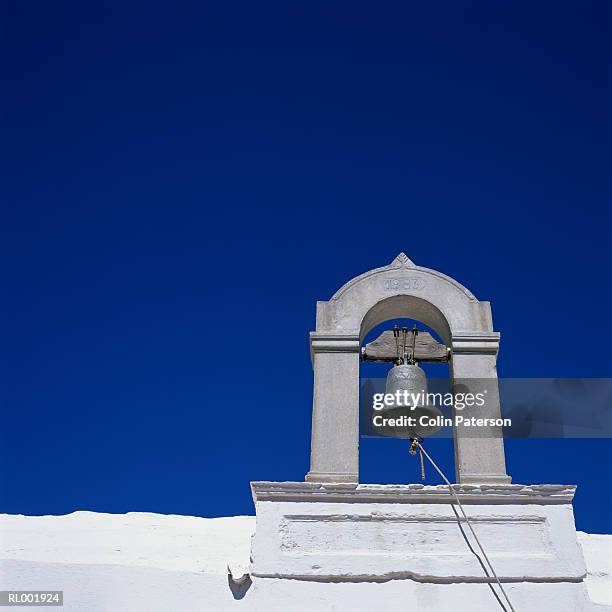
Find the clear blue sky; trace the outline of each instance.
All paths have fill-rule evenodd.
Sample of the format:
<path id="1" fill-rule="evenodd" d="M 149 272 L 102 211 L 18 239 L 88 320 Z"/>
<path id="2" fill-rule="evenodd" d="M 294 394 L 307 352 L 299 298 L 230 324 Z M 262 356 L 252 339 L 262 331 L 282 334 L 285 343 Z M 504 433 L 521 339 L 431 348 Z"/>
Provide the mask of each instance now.
<path id="1" fill-rule="evenodd" d="M 64 513 L 79 509 L 114 512 L 145 511 L 211 516 L 253 513 L 249 480 L 302 480 L 308 468 L 312 383 L 307 334 L 314 327 L 315 299 L 327 299 L 351 276 L 387 263 L 402 249 L 418 264 L 444 271 L 493 304 L 494 325 L 503 336 L 498 368 L 501 376 L 610 376 L 610 218 L 608 204 L 607 2 L 316 2 L 103 2 L 12 2 L 3 4 L 2 187 L 2 413 L 0 511 L 27 514 Z M 522 441 L 508 443 L 508 466 L 515 482 L 578 483 L 575 511 L 580 530 L 611 532 L 602 504 L 602 484 L 610 479 L 612 441 Z M 362 471 L 366 481 L 418 481 L 418 471 L 400 443 L 377 440 L 363 444 Z M 452 470 L 450 449 L 433 445 L 439 459 Z"/>

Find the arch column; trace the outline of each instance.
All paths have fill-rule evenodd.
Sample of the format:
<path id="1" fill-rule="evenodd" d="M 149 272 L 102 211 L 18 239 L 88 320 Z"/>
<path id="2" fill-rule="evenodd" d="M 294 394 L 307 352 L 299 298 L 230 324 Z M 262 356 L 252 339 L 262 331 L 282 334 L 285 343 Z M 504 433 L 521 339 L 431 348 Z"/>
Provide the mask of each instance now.
<path id="1" fill-rule="evenodd" d="M 499 345 L 500 334 L 495 332 L 477 334 L 454 334 L 452 338 L 452 356 L 450 365 L 453 393 L 484 393 L 486 398 L 485 405 L 466 407 L 460 411 L 454 408 L 454 416 L 461 415 L 468 417 L 496 419 L 501 418 L 500 400 L 496 364 Z M 510 483 L 511 479 L 506 472 L 504 445 L 501 427 L 486 427 L 470 428 L 456 425 L 453 429 L 456 477 L 456 482 L 465 484 Z"/>
<path id="2" fill-rule="evenodd" d="M 311 356 L 314 374 L 314 382 L 310 471 L 306 476 L 306 481 L 321 482 L 358 482 L 359 462 L 359 360 L 360 341 L 359 335 L 322 334 L 314 332 L 310 334 Z"/>

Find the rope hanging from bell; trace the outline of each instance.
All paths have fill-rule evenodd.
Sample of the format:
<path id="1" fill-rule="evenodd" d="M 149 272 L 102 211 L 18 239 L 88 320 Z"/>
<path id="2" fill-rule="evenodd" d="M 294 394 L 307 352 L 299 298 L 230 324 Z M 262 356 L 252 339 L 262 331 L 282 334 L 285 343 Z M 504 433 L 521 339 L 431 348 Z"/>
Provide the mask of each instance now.
<path id="1" fill-rule="evenodd" d="M 420 457 L 421 474 L 421 478 L 424 482 L 425 478 L 425 466 L 423 453 L 422 449 L 420 445 L 420 440 L 416 438 L 411 438 L 411 445 L 409 448 L 409 454 L 413 456 L 416 455 L 418 449 Z"/>

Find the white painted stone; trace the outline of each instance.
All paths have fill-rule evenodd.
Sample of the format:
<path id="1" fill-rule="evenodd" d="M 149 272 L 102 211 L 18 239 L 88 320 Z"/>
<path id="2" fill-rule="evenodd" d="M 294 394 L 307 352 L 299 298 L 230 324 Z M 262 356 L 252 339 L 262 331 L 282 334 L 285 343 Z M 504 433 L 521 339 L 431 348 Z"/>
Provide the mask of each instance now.
<path id="1" fill-rule="evenodd" d="M 587 568 L 587 576 L 586 581 L 589 597 L 595 603 L 612 607 L 612 535 L 588 534 L 581 532 L 577 532 L 578 540 L 581 546 Z"/>
<path id="2" fill-rule="evenodd" d="M 252 551 L 252 574 L 256 576 L 328 580 L 386 580 L 396 578 L 411 578 L 425 582 L 489 581 L 478 558 L 470 549 L 479 550 L 467 525 L 454 512 L 455 502 L 446 486 L 399 485 L 370 485 L 256 482 L 251 484 L 256 505 L 257 522 Z M 586 570 L 576 538 L 571 501 L 575 487 L 549 485 L 529 486 L 514 485 L 458 486 L 456 489 L 475 530 L 500 578 L 510 580 L 583 581 Z"/>
<path id="3" fill-rule="evenodd" d="M 447 584 L 425 583 L 410 579 L 397 579 L 384 582 L 325 582 L 252 577 L 252 585 L 244 592 L 232 592 L 226 572 L 227 564 L 240 566 L 248 563 L 250 539 L 255 525 L 255 517 L 236 517 L 209 519 L 142 513 L 119 515 L 78 512 L 64 516 L 0 516 L 0 589 L 61 588 L 66 592 L 63 612 L 222 612 L 234 610 L 245 612 L 393 612 L 406 609 L 433 612 L 494 612 L 501 609 L 487 583 L 454 582 Z M 505 584 L 517 612 L 600 612 L 612 610 L 612 606 L 596 605 L 588 601 L 583 583 L 553 583 L 517 582 Z M 601 604 L 610 603 L 612 592 L 612 536 L 579 534 L 587 560 L 587 589 L 603 599 L 593 599 Z M 40 612 L 41 608 L 19 607 L 24 612 Z"/>
<path id="4" fill-rule="evenodd" d="M 399 612 L 405 610 L 411 612 L 504 612 L 492 591 L 500 592 L 496 588 L 484 583 L 459 583 L 443 584 L 421 583 L 411 580 L 392 580 L 384 583 L 368 582 L 353 583 L 349 582 L 325 583 L 294 580 L 255 578 L 253 585 L 253 609 L 262 612 Z M 516 612 L 610 612 L 610 608 L 597 606 L 588 600 L 584 584 L 565 583 L 545 584 L 521 582 L 504 585 Z"/>

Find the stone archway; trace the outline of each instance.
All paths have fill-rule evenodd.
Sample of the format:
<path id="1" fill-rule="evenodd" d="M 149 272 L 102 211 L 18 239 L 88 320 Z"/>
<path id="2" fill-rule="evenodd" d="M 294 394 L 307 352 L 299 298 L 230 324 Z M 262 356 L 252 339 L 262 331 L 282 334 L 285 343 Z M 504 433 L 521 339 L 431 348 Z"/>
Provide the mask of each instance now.
<path id="1" fill-rule="evenodd" d="M 311 466 L 306 479 L 315 482 L 358 482 L 359 450 L 359 353 L 361 341 L 372 328 L 389 319 L 405 317 L 420 320 L 434 329 L 451 350 L 450 370 L 452 384 L 461 381 L 462 391 L 477 392 L 478 381 L 488 380 L 488 398 L 484 407 L 470 407 L 470 416 L 496 418 L 500 417 L 500 407 L 496 363 L 500 334 L 493 331 L 490 303 L 479 300 L 461 284 L 440 272 L 415 265 L 403 252 L 387 266 L 372 270 L 354 278 L 340 288 L 328 302 L 317 302 L 316 331 L 310 334 L 311 355 L 314 373 Z M 508 483 L 511 479 L 506 473 L 503 440 L 498 429 L 492 427 L 476 440 L 466 438 L 455 427 L 454 436 L 455 460 L 457 483 Z"/>

